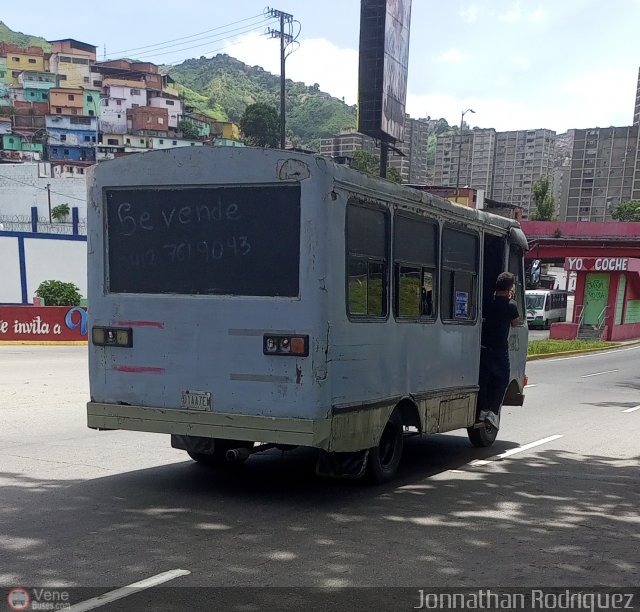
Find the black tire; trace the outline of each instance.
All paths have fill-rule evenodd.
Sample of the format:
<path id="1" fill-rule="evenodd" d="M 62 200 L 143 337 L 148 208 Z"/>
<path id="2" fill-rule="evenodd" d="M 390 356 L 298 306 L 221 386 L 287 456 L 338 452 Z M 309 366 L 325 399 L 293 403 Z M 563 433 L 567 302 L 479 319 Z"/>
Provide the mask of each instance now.
<path id="1" fill-rule="evenodd" d="M 369 449 L 367 468 L 367 478 L 371 483 L 378 484 L 388 482 L 394 478 L 398 469 L 402 455 L 404 438 L 403 423 L 400 414 L 397 409 L 392 412 L 382 434 L 378 446 Z"/>
<path id="2" fill-rule="evenodd" d="M 246 458 L 232 463 L 226 460 L 226 454 L 228 450 L 239 448 L 253 448 L 253 442 L 219 439 L 215 439 L 214 450 L 212 454 L 187 451 L 188 455 L 195 461 L 201 465 L 209 467 L 213 466 L 230 465 L 237 465 L 244 462 Z"/>
<path id="3" fill-rule="evenodd" d="M 498 431 L 488 423 L 483 426 L 476 428 L 467 428 L 468 437 L 473 446 L 480 448 L 491 446 L 495 441 Z"/>

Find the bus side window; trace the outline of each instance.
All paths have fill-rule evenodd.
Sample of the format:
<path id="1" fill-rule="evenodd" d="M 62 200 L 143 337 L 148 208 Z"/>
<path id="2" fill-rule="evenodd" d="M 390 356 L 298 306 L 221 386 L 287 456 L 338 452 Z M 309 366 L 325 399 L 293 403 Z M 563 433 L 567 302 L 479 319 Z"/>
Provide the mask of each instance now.
<path id="1" fill-rule="evenodd" d="M 520 319 L 523 324 L 526 319 L 524 315 L 525 311 L 524 302 L 524 297 L 525 293 L 524 288 L 524 281 L 523 252 L 521 248 L 514 244 L 510 244 L 509 257 L 509 267 L 508 271 L 514 274 L 516 280 L 514 290 L 515 288 L 515 299 L 518 309 Z M 545 309 L 548 309 L 548 295 L 545 304 Z"/>
<path id="2" fill-rule="evenodd" d="M 435 284 L 437 264 L 437 240 L 438 224 L 398 214 L 394 218 L 394 313 L 397 318 L 413 320 L 427 319 L 435 320 L 436 288 Z"/>
<path id="3" fill-rule="evenodd" d="M 387 212 L 378 209 L 366 208 L 360 205 L 349 203 L 347 207 L 346 241 L 347 259 L 347 312 L 350 317 L 375 318 L 385 318 L 388 313 L 387 297 L 389 216 Z"/>
<path id="4" fill-rule="evenodd" d="M 479 263 L 479 239 L 478 235 L 445 226 L 442 233 L 441 264 L 441 318 L 446 321 L 467 322 L 476 321 L 476 312 Z"/>

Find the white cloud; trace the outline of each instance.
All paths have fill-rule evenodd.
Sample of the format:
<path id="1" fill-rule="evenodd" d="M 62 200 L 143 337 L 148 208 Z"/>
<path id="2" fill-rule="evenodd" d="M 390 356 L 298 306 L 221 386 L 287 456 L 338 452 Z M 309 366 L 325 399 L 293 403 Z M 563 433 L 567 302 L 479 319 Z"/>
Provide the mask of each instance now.
<path id="1" fill-rule="evenodd" d="M 443 117 L 456 126 L 460 120 L 460 111 L 472 107 L 477 113 L 464 117 L 473 126 L 492 127 L 499 131 L 542 128 L 552 129 L 559 133 L 571 128 L 606 127 L 610 125 L 624 126 L 630 124 L 632 107 L 629 101 L 634 99 L 635 81 L 628 70 L 619 69 L 586 73 L 568 82 L 563 88 L 547 89 L 544 95 L 523 99 L 477 94 L 466 97 L 458 97 L 443 93 L 416 95 L 409 93 L 407 101 L 407 112 L 414 117 L 430 116 L 434 118 Z"/>
<path id="2" fill-rule="evenodd" d="M 460 64 L 467 63 L 470 59 L 469 55 L 455 48 L 451 48 L 443 53 L 436 57 L 436 61 L 441 63 Z"/>
<path id="3" fill-rule="evenodd" d="M 522 14 L 523 14 L 520 2 L 516 2 L 511 9 L 499 15 L 499 19 L 507 23 L 518 23 L 522 18 Z"/>
<path id="4" fill-rule="evenodd" d="M 325 39 L 302 39 L 299 48 L 287 58 L 285 68 L 287 78 L 296 81 L 301 81 L 309 85 L 318 83 L 321 90 L 339 98 L 344 97 L 346 104 L 355 104 L 357 100 L 358 62 L 358 53 L 356 49 L 341 48 Z M 280 57 L 278 41 L 256 34 L 247 34 L 236 39 L 226 46 L 224 52 L 250 65 L 257 65 L 274 74 L 280 74 Z"/>
<path id="5" fill-rule="evenodd" d="M 546 20 L 547 14 L 541 5 L 538 5 L 534 10 L 525 10 L 521 1 L 519 0 L 514 3 L 510 9 L 503 13 L 498 15 L 499 20 L 511 24 L 519 23 L 523 20 L 530 23 L 541 23 Z"/>
<path id="6" fill-rule="evenodd" d="M 477 5 L 469 5 L 460 9 L 458 13 L 462 20 L 468 23 L 475 23 L 478 19 L 480 12 L 480 7 Z"/>

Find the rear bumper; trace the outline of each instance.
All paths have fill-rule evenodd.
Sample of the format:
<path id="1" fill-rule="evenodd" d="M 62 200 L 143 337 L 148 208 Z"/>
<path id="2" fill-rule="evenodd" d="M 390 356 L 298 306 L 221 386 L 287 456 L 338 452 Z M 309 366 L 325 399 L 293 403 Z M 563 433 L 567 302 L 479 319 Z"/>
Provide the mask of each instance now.
<path id="1" fill-rule="evenodd" d="M 284 418 L 181 410 L 88 402 L 87 407 L 88 428 L 114 430 L 125 430 L 251 441 L 313 447 L 328 450 L 330 445 L 332 419 L 318 419 Z"/>

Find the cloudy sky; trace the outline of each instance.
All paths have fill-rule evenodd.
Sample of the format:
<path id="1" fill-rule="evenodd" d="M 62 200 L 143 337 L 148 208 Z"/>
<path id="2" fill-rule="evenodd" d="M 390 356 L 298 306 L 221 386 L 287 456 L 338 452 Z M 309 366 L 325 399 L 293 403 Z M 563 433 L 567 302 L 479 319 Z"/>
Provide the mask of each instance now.
<path id="1" fill-rule="evenodd" d="M 566 129 L 631 124 L 640 56 L 640 0 L 413 0 L 407 109 L 413 117 L 444 117 L 451 123 L 458 123 L 462 109 L 473 108 L 476 115 L 467 115 L 471 124 L 500 130 L 546 128 L 562 132 Z M 126 55 L 161 63 L 177 63 L 187 58 L 225 52 L 247 63 L 279 74 L 279 45 L 263 33 L 270 24 L 261 17 L 266 4 L 257 0 L 194 0 L 115 3 L 77 3 L 68 11 L 47 0 L 30 0 L 28 12 L 21 3 L 3 3 L 0 17 L 10 28 L 51 39 L 71 37 L 99 46 L 101 60 L 105 45 L 108 57 Z M 322 89 L 352 104 L 357 101 L 357 73 L 360 1 L 356 0 L 278 0 L 275 8 L 292 14 L 300 23 L 299 48 L 287 61 L 287 77 L 310 84 L 318 83 Z"/>

